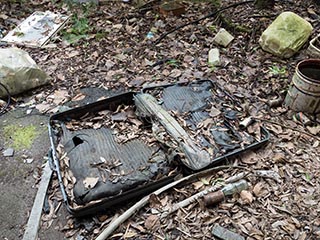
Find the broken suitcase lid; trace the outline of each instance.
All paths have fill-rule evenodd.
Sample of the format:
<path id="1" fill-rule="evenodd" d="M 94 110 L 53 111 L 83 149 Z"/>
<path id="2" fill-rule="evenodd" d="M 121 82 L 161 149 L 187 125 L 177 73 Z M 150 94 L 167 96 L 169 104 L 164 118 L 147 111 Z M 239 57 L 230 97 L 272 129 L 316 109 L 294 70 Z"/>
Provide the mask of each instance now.
<path id="1" fill-rule="evenodd" d="M 261 127 L 261 139 L 256 140 L 253 136 L 248 137 L 232 125 L 238 123 L 237 112 L 230 108 L 224 112 L 222 103 L 229 99 L 227 95 L 225 99 L 215 96 L 214 85 L 212 81 L 200 81 L 184 85 L 173 85 L 144 89 L 142 93 L 129 92 L 50 116 L 49 133 L 52 151 L 52 164 L 57 174 L 64 200 L 70 213 L 76 216 L 82 216 L 96 213 L 102 209 L 107 209 L 113 206 L 149 193 L 172 181 L 182 172 L 179 167 L 184 166 L 190 169 L 198 171 L 211 166 L 227 158 L 259 146 L 267 141 L 269 137 L 268 131 Z M 171 152 L 178 152 L 181 157 L 182 165 L 178 166 Z M 219 116 L 212 117 L 212 108 L 219 109 L 223 113 Z M 155 133 L 155 126 L 162 131 Z"/>

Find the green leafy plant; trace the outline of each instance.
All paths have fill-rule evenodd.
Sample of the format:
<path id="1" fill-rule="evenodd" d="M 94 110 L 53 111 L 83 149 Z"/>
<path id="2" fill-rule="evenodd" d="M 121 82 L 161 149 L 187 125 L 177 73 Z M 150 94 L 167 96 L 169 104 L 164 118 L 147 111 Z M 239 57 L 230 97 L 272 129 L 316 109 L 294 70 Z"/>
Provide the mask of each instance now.
<path id="1" fill-rule="evenodd" d="M 175 67 L 178 67 L 180 63 L 178 60 L 174 59 L 171 59 L 167 61 L 166 64 L 171 65 Z"/>
<path id="2" fill-rule="evenodd" d="M 274 76 L 284 76 L 286 73 L 287 72 L 286 67 L 280 67 L 276 65 L 272 65 L 274 66 L 269 67 L 269 72 Z"/>
<path id="3" fill-rule="evenodd" d="M 305 173 L 305 178 L 307 181 L 311 181 L 312 178 L 310 174 L 309 173 Z"/>
<path id="4" fill-rule="evenodd" d="M 78 42 L 83 39 L 86 39 L 91 29 L 89 19 L 90 12 L 91 14 L 97 5 L 93 3 L 91 3 L 77 4 L 71 1 L 66 1 L 66 3 L 70 11 L 74 12 L 70 20 L 71 24 L 71 25 L 67 30 L 63 31 L 63 39 L 67 41 L 68 43 L 73 44 L 77 43 Z"/>
<path id="5" fill-rule="evenodd" d="M 211 26 L 208 26 L 208 28 L 210 31 L 215 32 L 217 30 L 217 26 L 213 25 L 209 25 Z"/>
<path id="6" fill-rule="evenodd" d="M 71 44 L 78 42 L 78 41 L 87 37 L 90 29 L 89 22 L 88 18 L 84 17 L 79 17 L 78 14 L 74 14 L 71 18 L 71 27 L 65 31 L 63 32 L 63 36 L 64 40 L 65 40 Z"/>

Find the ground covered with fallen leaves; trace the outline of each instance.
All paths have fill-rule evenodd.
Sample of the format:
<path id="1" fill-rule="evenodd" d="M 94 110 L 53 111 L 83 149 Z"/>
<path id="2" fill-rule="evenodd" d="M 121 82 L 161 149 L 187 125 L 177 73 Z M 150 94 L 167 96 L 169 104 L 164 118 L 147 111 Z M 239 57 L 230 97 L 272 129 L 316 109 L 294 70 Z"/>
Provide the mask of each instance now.
<path id="1" fill-rule="evenodd" d="M 112 91 L 140 90 L 144 87 L 156 84 L 176 83 L 207 79 L 215 81 L 240 104 L 245 115 L 255 117 L 258 123 L 270 130 L 270 141 L 265 146 L 221 163 L 230 166 L 184 186 L 180 186 L 152 198 L 147 205 L 119 227 L 110 238 L 119 239 L 213 239 L 211 229 L 216 223 L 249 239 L 320 239 L 320 160 L 319 155 L 320 127 L 316 118 L 310 116 L 310 122 L 300 121 L 293 112 L 281 105 L 287 90 L 297 63 L 308 57 L 306 53 L 307 43 L 295 56 L 284 60 L 263 51 L 257 42 L 262 32 L 282 11 L 293 11 L 310 22 L 314 26 L 313 37 L 319 32 L 320 8 L 311 1 L 277 1 L 273 9 L 258 10 L 250 3 L 229 9 L 218 15 L 180 29 L 162 39 L 159 43 L 154 44 L 164 33 L 180 25 L 197 19 L 217 9 L 213 1 L 184 1 L 186 12 L 181 16 L 162 16 L 157 9 L 158 1 L 151 1 L 147 4 L 127 3 L 120 1 L 103 1 L 98 5 L 79 5 L 67 4 L 62 1 L 37 0 L 28 2 L 18 1 L 2 1 L 0 5 L 0 28 L 2 36 L 15 27 L 18 22 L 37 10 L 49 10 L 73 16 L 68 24 L 43 49 L 23 47 L 51 78 L 51 84 L 21 97 L 14 97 L 12 108 L 20 106 L 35 108 L 42 114 L 56 113 L 60 107 L 70 101 L 77 105 L 85 96 L 81 88 L 96 87 Z M 67 239 L 94 239 L 117 216 L 126 210 L 128 206 L 81 221 L 70 216 L 65 226 L 51 226 L 62 200 L 56 179 L 54 179 L 50 191 L 50 212 L 43 215 L 42 228 L 52 227 L 64 233 Z M 184 199 L 211 186 L 220 186 L 229 178 L 240 174 L 249 182 L 249 189 L 229 196 L 222 202 L 214 206 L 205 207 L 201 198 L 163 218 L 163 212 Z M 226 28 L 235 38 L 227 48 L 219 47 L 221 55 L 221 66 L 208 65 L 208 51 L 216 46 L 213 42 L 213 37 L 221 27 Z M 221 6 L 226 6 L 237 1 L 227 0 L 221 2 Z M 268 174 L 259 174 L 262 170 Z"/>

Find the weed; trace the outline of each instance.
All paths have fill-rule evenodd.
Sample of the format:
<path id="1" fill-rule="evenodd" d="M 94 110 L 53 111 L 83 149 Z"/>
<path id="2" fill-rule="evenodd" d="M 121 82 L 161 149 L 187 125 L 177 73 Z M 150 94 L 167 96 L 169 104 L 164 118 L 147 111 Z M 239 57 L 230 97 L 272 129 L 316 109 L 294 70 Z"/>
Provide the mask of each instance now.
<path id="1" fill-rule="evenodd" d="M 170 60 L 166 62 L 166 64 L 176 67 L 178 67 L 180 63 L 178 60 L 174 59 L 170 59 Z"/>
<path id="2" fill-rule="evenodd" d="M 210 63 L 208 64 L 209 66 L 210 72 L 215 72 L 215 71 L 217 68 L 214 64 Z"/>
<path id="3" fill-rule="evenodd" d="M 274 65 L 270 67 L 269 68 L 269 72 L 274 76 L 284 76 L 286 73 L 287 72 L 286 67 L 280 67 L 282 68 L 278 67 L 280 66 Z"/>
<path id="4" fill-rule="evenodd" d="M 312 178 L 310 174 L 309 173 L 305 173 L 305 178 L 308 182 L 311 181 L 311 177 Z"/>
<path id="5" fill-rule="evenodd" d="M 71 24 L 70 28 L 62 32 L 64 41 L 65 39 L 69 44 L 74 44 L 78 42 L 83 39 L 87 38 L 90 31 L 91 30 L 89 20 L 89 14 L 94 10 L 97 5 L 93 3 L 91 3 L 77 4 L 70 0 L 67 0 L 66 3 L 69 9 L 69 10 L 73 12 L 72 16 L 70 20 Z"/>
<path id="6" fill-rule="evenodd" d="M 216 32 L 217 28 L 218 27 L 214 25 L 210 25 L 209 27 L 208 25 L 208 29 L 213 32 Z"/>
<path id="7" fill-rule="evenodd" d="M 107 31 L 100 31 L 95 34 L 95 38 L 98 42 L 99 41 L 103 39 L 107 36 L 109 32 Z"/>
<path id="8" fill-rule="evenodd" d="M 86 38 L 90 28 L 89 25 L 89 20 L 85 17 L 78 17 L 78 14 L 74 14 L 71 18 L 71 24 L 72 24 L 70 28 L 63 32 L 63 36 L 64 40 L 65 40 L 71 44 L 75 43 L 82 39 Z"/>

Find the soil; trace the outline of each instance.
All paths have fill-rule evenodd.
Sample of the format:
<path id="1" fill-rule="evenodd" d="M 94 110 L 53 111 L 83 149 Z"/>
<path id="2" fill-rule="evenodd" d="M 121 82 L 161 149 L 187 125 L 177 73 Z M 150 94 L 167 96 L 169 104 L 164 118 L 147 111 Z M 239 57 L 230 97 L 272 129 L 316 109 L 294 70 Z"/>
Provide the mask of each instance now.
<path id="1" fill-rule="evenodd" d="M 24 232 L 24 228 L 31 210 L 36 192 L 38 183 L 41 177 L 41 167 L 45 160 L 44 158 L 47 154 L 49 147 L 49 140 L 47 136 L 47 132 L 46 123 L 48 119 L 46 116 L 36 115 L 25 117 L 25 111 L 21 109 L 13 110 L 0 117 L 0 149 L 4 150 L 10 147 L 15 147 L 14 157 L 5 157 L 0 154 L 0 187 L 1 191 L 0 200 L 0 208 L 1 212 L 0 219 L 1 239 L 21 239 Z M 9 125 L 16 126 L 17 132 L 19 128 L 28 127 L 35 127 L 36 137 L 32 142 L 30 146 L 19 149 L 20 146 L 15 146 L 14 139 L 6 138 L 3 130 Z"/>
<path id="2" fill-rule="evenodd" d="M 204 79 L 214 80 L 241 105 L 244 115 L 256 117 L 258 123 L 265 126 L 271 132 L 271 140 L 266 146 L 222 163 L 233 166 L 201 179 L 187 186 L 177 187 L 156 197 L 113 232 L 112 239 L 214 239 L 210 230 L 216 224 L 251 239 L 320 239 L 320 215 L 319 208 L 320 194 L 319 123 L 315 115 L 305 115 L 310 121 L 301 121 L 302 117 L 281 104 L 275 105 L 269 103 L 285 96 L 297 63 L 306 57 L 307 42 L 291 59 L 281 59 L 263 51 L 257 42 L 261 34 L 277 15 L 284 11 L 293 11 L 310 22 L 314 28 L 310 40 L 319 32 L 320 8 L 311 1 L 276 1 L 274 8 L 259 10 L 249 3 L 228 9 L 218 15 L 187 26 L 166 36 L 158 44 L 154 44 L 163 34 L 181 25 L 200 18 L 217 9 L 217 5 L 209 1 L 183 1 L 187 11 L 181 16 L 162 16 L 158 11 L 159 1 L 151 1 L 144 5 L 141 1 L 124 2 L 120 1 L 100 1 L 100 5 L 87 5 L 67 4 L 63 1 L 36 0 L 32 1 L 1 1 L 0 30 L 3 35 L 14 28 L 17 23 L 37 10 L 49 10 L 73 16 L 67 25 L 43 48 L 32 48 L 22 47 L 51 78 L 50 85 L 39 88 L 22 96 L 15 96 L 7 114 L 19 107 L 38 109 L 42 114 L 53 114 L 66 105 L 75 106 L 86 103 L 85 97 L 93 101 L 98 100 L 82 89 L 97 88 L 103 92 L 138 91 L 149 85 L 185 82 Z M 128 206 L 108 211 L 100 215 L 83 219 L 74 219 L 64 208 L 56 177 L 54 176 L 48 193 L 51 212 L 42 216 L 40 239 L 95 239 L 114 217 L 126 210 Z M 222 202 L 212 207 L 204 207 L 202 198 L 164 218 L 160 218 L 162 211 L 190 196 L 241 172 L 247 173 L 245 178 L 249 183 L 249 189 L 229 196 Z M 221 27 L 227 29 L 235 38 L 227 48 L 222 48 L 214 44 L 213 39 Z M 2 218 L 1 231 L 9 240 L 21 235 L 25 218 L 19 222 L 19 233 L 10 236 L 8 229 L 14 225 Z M 208 51 L 215 47 L 219 47 L 222 66 L 208 65 Z M 32 202 L 29 196 L 20 197 L 16 199 L 29 199 L 23 209 L 31 208 Z M 18 188 L 29 189 L 35 184 L 27 181 Z M 263 176 L 256 173 L 262 170 L 272 171 L 273 175 Z M 6 187 L 10 185 L 6 177 L 0 176 Z M 222 7 L 237 1 L 222 1 Z M 21 184 L 22 178 L 12 180 L 16 184 Z M 2 210 L 8 215 L 18 213 Z M 8 202 L 9 197 L 0 202 Z M 70 43 L 70 38 L 77 42 Z M 46 155 L 40 151 L 36 154 Z M 33 169 L 40 165 L 35 163 Z"/>

